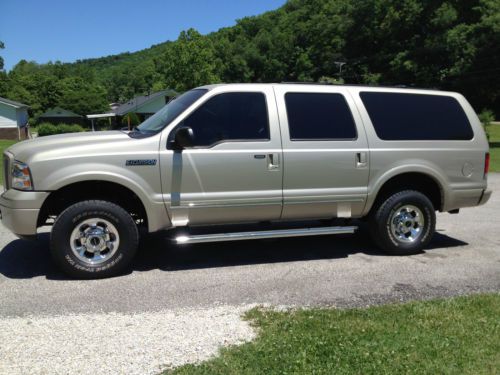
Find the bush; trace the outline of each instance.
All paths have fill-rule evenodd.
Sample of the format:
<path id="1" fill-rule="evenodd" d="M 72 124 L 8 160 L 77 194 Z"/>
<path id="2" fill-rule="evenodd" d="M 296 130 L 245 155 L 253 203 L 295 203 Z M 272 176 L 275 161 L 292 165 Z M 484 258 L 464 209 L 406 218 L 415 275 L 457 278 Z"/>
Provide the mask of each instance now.
<path id="1" fill-rule="evenodd" d="M 38 134 L 39 136 L 43 136 L 52 135 L 57 133 L 57 129 L 55 125 L 48 123 L 41 123 L 37 128 Z"/>
<path id="2" fill-rule="evenodd" d="M 60 124 L 56 125 L 49 123 L 42 123 L 37 127 L 37 131 L 39 136 L 44 136 L 69 133 L 83 132 L 86 130 L 82 126 L 75 124 L 69 125 L 71 124 Z"/>
<path id="3" fill-rule="evenodd" d="M 483 109 L 483 110 L 478 116 L 480 120 L 483 124 L 485 126 L 489 126 L 494 120 L 494 116 L 493 111 L 492 111 L 488 109 Z"/>
<path id="4" fill-rule="evenodd" d="M 483 110 L 478 116 L 483 126 L 487 137 L 489 141 L 490 137 L 489 130 L 488 128 L 490 125 L 493 120 L 494 122 L 494 116 L 493 111 L 492 111 L 488 109 L 483 109 Z"/>
<path id="5" fill-rule="evenodd" d="M 323 76 L 319 78 L 318 82 L 324 84 L 344 84 L 344 79 L 342 78 L 336 78 L 327 76 Z"/>
<path id="6" fill-rule="evenodd" d="M 128 120 L 130 117 L 130 126 L 133 127 L 138 125 L 142 122 L 136 113 L 130 112 L 122 118 L 121 123 L 122 121 L 122 126 L 128 126 Z"/>
<path id="7" fill-rule="evenodd" d="M 81 126 L 76 124 L 67 125 L 69 124 L 61 124 L 57 126 L 56 127 L 58 131 L 58 134 L 68 133 L 72 133 L 83 132 L 86 130 Z"/>

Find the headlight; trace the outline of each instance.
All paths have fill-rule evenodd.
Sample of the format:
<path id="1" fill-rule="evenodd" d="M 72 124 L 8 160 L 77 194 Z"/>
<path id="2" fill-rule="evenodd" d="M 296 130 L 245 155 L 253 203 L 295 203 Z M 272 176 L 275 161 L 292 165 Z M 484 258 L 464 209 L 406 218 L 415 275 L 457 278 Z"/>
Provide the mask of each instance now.
<path id="1" fill-rule="evenodd" d="M 12 183 L 11 187 L 15 189 L 22 190 L 33 190 L 33 185 L 31 177 L 31 173 L 29 167 L 24 163 L 18 161 L 14 161 L 12 165 L 11 171 Z"/>

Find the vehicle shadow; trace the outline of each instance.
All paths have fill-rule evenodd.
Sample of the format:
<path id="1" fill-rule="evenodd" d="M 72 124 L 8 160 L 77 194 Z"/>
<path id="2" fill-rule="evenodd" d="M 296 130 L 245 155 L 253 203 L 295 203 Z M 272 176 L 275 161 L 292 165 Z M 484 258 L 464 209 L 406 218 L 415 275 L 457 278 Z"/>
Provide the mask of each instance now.
<path id="1" fill-rule="evenodd" d="M 361 231 L 354 235 L 345 235 L 289 238 L 214 243 L 210 244 L 174 245 L 169 239 L 156 236 L 148 236 L 141 242 L 139 251 L 136 258 L 125 274 L 135 271 L 147 271 L 157 269 L 168 271 L 176 271 L 261 264 L 318 260 L 332 260 L 345 258 L 353 254 L 362 253 L 371 257 L 376 256 L 388 256 L 380 251 L 371 243 L 365 230 Z M 59 271 L 51 259 L 49 248 L 49 233 L 39 234 L 39 241 L 15 240 L 6 245 L 0 252 L 0 274 L 8 278 L 17 279 L 24 279 L 42 276 L 52 280 L 70 280 L 64 274 Z M 464 241 L 437 232 L 425 252 L 438 248 L 450 248 L 467 245 Z"/>

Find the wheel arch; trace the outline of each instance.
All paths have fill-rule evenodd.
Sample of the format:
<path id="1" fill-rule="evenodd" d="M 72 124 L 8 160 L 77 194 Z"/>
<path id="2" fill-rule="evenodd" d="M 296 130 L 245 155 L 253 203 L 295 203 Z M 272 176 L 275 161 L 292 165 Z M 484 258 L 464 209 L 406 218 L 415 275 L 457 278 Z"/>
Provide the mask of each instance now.
<path id="1" fill-rule="evenodd" d="M 445 183 L 440 175 L 431 169 L 426 169 L 408 170 L 394 170 L 388 173 L 378 180 L 375 186 L 373 186 L 369 195 L 365 209 L 366 214 L 369 214 L 376 203 L 386 198 L 393 193 L 403 190 L 415 190 L 420 192 L 428 197 L 434 205 L 435 210 L 442 211 L 445 202 L 447 198 L 445 189 L 443 187 Z"/>
<path id="2" fill-rule="evenodd" d="M 147 210 L 143 200 L 136 192 L 128 187 L 116 182 L 94 179 L 90 180 L 72 182 L 62 186 L 56 190 L 50 192 L 49 196 L 45 200 L 42 205 L 38 219 L 38 226 L 43 225 L 50 216 L 58 216 L 61 212 L 72 204 L 86 200 L 105 200 L 116 204 L 127 210 L 138 223 L 149 227 L 149 219 Z"/>

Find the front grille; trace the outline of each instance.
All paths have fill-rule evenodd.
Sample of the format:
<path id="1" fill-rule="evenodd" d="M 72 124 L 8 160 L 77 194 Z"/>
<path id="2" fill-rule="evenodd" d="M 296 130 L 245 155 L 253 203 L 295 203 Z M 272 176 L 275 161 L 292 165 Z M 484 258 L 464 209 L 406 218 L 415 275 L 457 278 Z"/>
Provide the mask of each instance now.
<path id="1" fill-rule="evenodd" d="M 9 179 L 10 175 L 9 170 L 9 158 L 5 153 L 3 156 L 3 177 L 4 190 L 8 190 L 9 188 Z"/>

